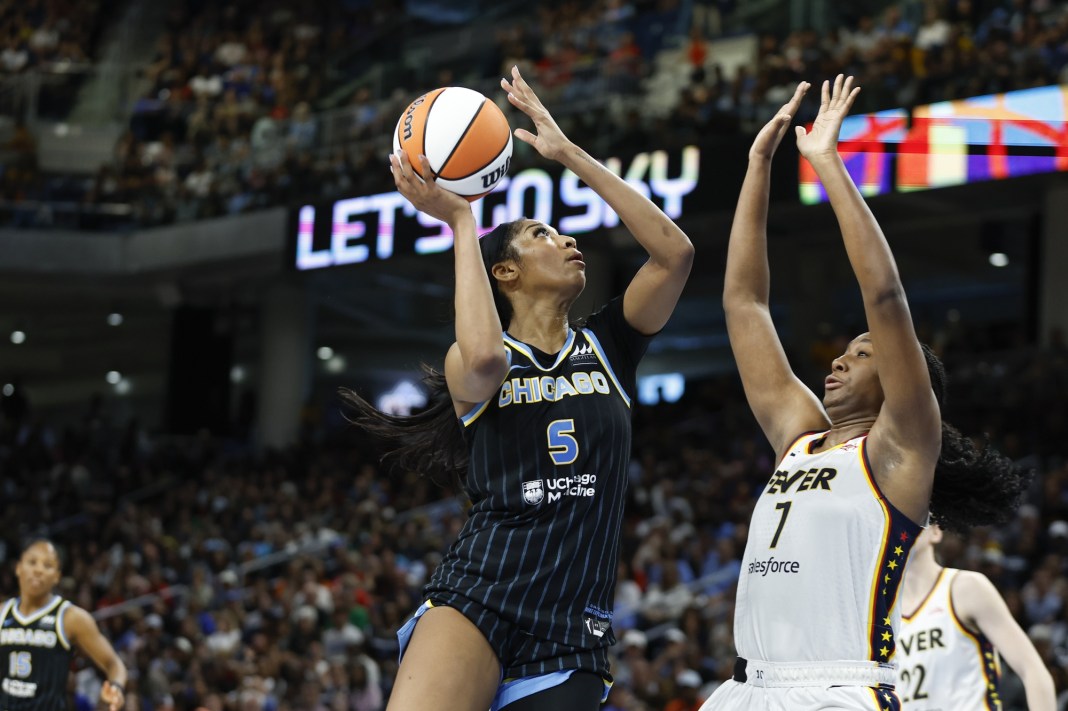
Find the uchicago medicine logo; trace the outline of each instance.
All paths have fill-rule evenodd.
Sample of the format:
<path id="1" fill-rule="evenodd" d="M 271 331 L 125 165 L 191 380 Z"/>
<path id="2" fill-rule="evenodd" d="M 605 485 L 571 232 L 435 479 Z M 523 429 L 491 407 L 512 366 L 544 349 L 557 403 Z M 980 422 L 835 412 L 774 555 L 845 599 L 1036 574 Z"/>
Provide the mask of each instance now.
<path id="1" fill-rule="evenodd" d="M 526 503 L 530 505 L 536 505 L 541 503 L 544 498 L 544 490 L 542 480 L 535 480 L 533 481 L 523 482 L 523 498 Z"/>

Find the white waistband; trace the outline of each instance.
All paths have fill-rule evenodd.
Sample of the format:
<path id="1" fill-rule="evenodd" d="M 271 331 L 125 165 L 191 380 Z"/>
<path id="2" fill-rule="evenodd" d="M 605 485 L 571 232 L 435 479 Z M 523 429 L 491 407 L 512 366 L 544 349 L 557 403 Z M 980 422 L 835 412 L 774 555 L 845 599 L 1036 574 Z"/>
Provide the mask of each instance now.
<path id="1" fill-rule="evenodd" d="M 832 662 L 778 663 L 755 660 L 746 660 L 746 684 L 759 687 L 859 686 L 881 687 L 893 690 L 897 680 L 897 666 L 873 662 L 838 661 Z"/>

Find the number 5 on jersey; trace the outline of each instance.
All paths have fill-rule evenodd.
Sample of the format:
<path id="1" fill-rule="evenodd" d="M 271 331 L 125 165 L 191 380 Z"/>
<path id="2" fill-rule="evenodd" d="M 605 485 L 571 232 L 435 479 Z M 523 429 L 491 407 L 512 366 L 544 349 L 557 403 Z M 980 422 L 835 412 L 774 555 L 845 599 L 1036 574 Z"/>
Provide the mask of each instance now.
<path id="1" fill-rule="evenodd" d="M 578 457 L 579 451 L 578 442 L 574 436 L 575 428 L 573 419 L 561 419 L 550 422 L 547 429 L 548 447 L 550 455 L 555 465 L 560 466 L 572 464 Z"/>

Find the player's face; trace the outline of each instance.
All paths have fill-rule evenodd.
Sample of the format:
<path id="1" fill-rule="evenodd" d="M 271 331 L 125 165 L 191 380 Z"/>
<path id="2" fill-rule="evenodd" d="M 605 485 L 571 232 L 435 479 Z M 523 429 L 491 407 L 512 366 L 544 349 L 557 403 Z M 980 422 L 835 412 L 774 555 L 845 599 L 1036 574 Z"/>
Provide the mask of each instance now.
<path id="1" fill-rule="evenodd" d="M 574 238 L 562 235 L 549 225 L 530 219 L 523 225 L 522 230 L 513 243 L 520 255 L 524 285 L 529 287 L 552 286 L 576 298 L 585 285 L 585 263 Z"/>
<path id="2" fill-rule="evenodd" d="M 842 355 L 832 361 L 832 372 L 825 380 L 825 391 L 823 402 L 826 408 L 847 406 L 851 412 L 866 413 L 870 410 L 877 415 L 884 398 L 878 376 L 876 354 L 868 334 L 864 333 L 853 340 Z"/>
<path id="3" fill-rule="evenodd" d="M 16 575 L 19 582 L 20 594 L 26 597 L 35 597 L 42 596 L 48 593 L 58 584 L 60 577 L 60 569 L 57 555 L 54 548 L 49 543 L 36 543 L 25 551 L 16 566 Z"/>

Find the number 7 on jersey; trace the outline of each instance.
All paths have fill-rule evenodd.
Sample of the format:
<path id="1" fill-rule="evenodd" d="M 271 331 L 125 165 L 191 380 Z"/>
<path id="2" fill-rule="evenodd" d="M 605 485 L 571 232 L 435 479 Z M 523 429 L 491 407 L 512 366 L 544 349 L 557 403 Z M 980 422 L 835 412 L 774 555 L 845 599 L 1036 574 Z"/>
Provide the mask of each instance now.
<path id="1" fill-rule="evenodd" d="M 779 523 L 770 545 L 769 548 L 772 549 L 776 548 L 780 535 L 782 532 L 792 504 L 791 500 L 776 504 L 775 509 L 778 510 L 782 510 L 782 515 Z"/>

